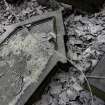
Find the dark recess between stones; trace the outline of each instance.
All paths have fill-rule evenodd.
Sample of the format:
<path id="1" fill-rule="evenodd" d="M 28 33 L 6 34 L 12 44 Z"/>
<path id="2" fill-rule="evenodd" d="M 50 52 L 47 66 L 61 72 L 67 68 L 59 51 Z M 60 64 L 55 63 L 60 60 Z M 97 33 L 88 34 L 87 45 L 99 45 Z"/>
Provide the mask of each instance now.
<path id="1" fill-rule="evenodd" d="M 26 0 L 6 0 L 7 3 L 15 5 L 19 5 L 20 4 L 24 1 Z"/>
<path id="2" fill-rule="evenodd" d="M 102 6 L 104 2 L 104 0 L 58 0 L 56 1 L 63 2 L 69 4 L 70 4 L 74 7 L 78 9 L 80 9 L 84 11 L 86 11 L 90 13 L 90 12 L 94 13 L 92 12 L 98 12 L 99 10 Z"/>
<path id="3" fill-rule="evenodd" d="M 72 5 L 73 7 L 87 12 L 90 13 L 98 12 L 103 5 L 104 1 L 105 0 L 57 0 L 55 1 L 62 2 L 63 3 Z M 51 1 L 49 0 L 37 0 L 40 5 L 47 5 L 48 1 Z"/>
<path id="4" fill-rule="evenodd" d="M 57 0 L 55 1 L 61 2 L 72 5 L 73 7 L 87 12 L 90 13 L 98 12 L 101 7 L 103 6 L 104 0 Z M 24 1 L 26 0 L 6 0 L 7 2 L 7 3 L 15 5 L 18 4 L 20 4 Z M 48 4 L 50 0 L 37 0 L 39 4 L 44 6 L 48 5 Z"/>

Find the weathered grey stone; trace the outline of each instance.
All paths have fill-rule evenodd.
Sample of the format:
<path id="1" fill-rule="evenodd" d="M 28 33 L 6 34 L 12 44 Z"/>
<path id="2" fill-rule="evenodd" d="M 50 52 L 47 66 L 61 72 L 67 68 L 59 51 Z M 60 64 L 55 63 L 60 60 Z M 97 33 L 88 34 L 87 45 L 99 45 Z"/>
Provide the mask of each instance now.
<path id="1" fill-rule="evenodd" d="M 25 0 L 6 0 L 7 3 L 12 4 L 19 4 L 23 2 Z"/>
<path id="2" fill-rule="evenodd" d="M 24 104 L 39 86 L 46 77 L 51 71 L 58 61 L 66 62 L 66 60 L 59 56 L 53 51 L 58 51 L 65 56 L 65 50 L 64 46 L 63 35 L 65 34 L 64 29 L 61 10 L 58 10 L 58 11 L 45 14 L 45 15 L 33 17 L 30 19 L 20 23 L 15 24 L 9 27 L 7 32 L 4 33 L 0 39 L 0 89 L 0 103 L 3 105 L 24 105 Z M 45 39 L 48 39 L 50 31 L 56 35 L 55 42 L 50 43 L 52 42 L 47 41 L 47 44 Z M 44 47 L 45 51 L 44 51 L 42 47 Z M 43 43 L 43 44 L 40 43 L 44 42 Z"/>
<path id="3" fill-rule="evenodd" d="M 90 83 L 94 94 L 98 96 L 104 100 L 105 100 L 105 79 L 100 77 L 105 77 L 105 54 L 100 61 L 98 63 L 94 69 L 90 76 L 92 78 L 89 78 L 89 81 Z"/>

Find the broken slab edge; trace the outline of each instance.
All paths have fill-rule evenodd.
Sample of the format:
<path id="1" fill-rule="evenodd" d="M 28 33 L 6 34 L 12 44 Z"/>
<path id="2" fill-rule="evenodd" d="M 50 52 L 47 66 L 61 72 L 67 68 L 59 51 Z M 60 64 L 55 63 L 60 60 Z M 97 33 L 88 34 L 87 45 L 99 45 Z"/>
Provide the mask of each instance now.
<path id="1" fill-rule="evenodd" d="M 55 54 L 53 55 L 52 56 L 49 60 L 45 68 L 39 77 L 39 81 L 37 83 L 35 82 L 32 83 L 23 90 L 22 94 L 20 94 L 8 105 L 24 105 L 32 95 L 38 88 L 45 79 L 50 73 L 60 60 L 62 62 L 60 58 L 60 57 Z"/>

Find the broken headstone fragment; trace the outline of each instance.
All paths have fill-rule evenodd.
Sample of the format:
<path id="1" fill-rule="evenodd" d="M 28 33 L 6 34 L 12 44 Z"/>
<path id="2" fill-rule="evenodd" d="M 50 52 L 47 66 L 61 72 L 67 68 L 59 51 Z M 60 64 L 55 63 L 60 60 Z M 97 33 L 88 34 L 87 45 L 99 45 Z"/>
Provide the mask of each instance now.
<path id="1" fill-rule="evenodd" d="M 90 78 L 88 79 L 90 83 L 92 90 L 95 95 L 99 97 L 105 101 L 105 79 L 101 77 L 105 77 L 105 54 L 97 64 L 92 73 L 88 76 L 86 76 Z"/>
<path id="2" fill-rule="evenodd" d="M 24 105 L 25 103 L 33 93 L 33 92 L 37 90 L 37 89 L 46 77 L 51 71 L 58 61 L 66 62 L 66 60 L 56 55 L 55 51 L 58 51 L 65 56 L 65 50 L 64 46 L 63 35 L 65 34 L 64 29 L 61 10 L 60 10 L 53 12 L 49 13 L 39 16 L 33 17 L 28 20 L 21 22 L 22 23 L 13 24 L 0 38 L 0 78 L 0 88 L 2 92 L 0 95 L 0 103 L 3 105 Z M 49 41 L 50 38 L 51 40 L 51 36 L 55 39 L 55 43 Z M 9 80 L 7 84 L 6 83 L 7 80 Z M 17 78 L 14 77 L 18 76 L 17 77 Z"/>

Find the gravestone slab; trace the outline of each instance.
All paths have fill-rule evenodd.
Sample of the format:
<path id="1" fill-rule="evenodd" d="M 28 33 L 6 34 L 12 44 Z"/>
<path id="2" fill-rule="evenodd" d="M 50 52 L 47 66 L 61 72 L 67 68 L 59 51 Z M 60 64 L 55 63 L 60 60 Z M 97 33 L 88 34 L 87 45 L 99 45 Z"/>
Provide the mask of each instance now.
<path id="1" fill-rule="evenodd" d="M 62 13 L 61 10 L 57 10 L 57 11 L 49 13 L 43 15 L 30 18 L 30 19 L 7 27 L 7 31 L 0 37 L 0 104 L 3 105 L 24 105 L 25 103 L 30 97 L 38 88 L 57 63 L 59 61 L 60 61 L 64 63 L 67 61 L 63 58 L 58 56 L 55 52 L 56 50 L 65 56 L 65 53 L 64 42 L 63 38 L 65 34 L 62 17 Z M 51 39 L 55 38 L 54 39 L 54 40 Z M 53 35 L 54 37 L 51 36 Z"/>

